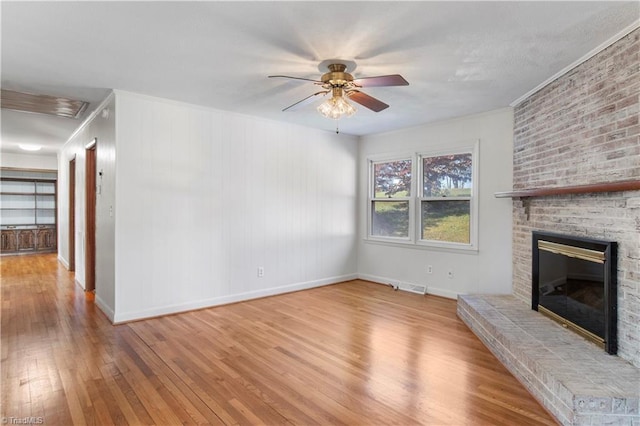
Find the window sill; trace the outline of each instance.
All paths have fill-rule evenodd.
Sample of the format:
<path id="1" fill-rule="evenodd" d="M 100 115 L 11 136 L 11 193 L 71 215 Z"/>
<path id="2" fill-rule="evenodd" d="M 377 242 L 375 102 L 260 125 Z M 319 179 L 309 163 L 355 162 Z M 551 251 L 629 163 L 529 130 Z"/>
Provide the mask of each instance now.
<path id="1" fill-rule="evenodd" d="M 365 244 L 383 245 L 384 246 L 411 249 L 437 251 L 462 254 L 468 254 L 473 255 L 478 254 L 478 248 L 468 245 L 441 245 L 422 243 L 417 243 L 407 240 L 391 240 L 372 238 L 364 238 L 363 240 Z"/>

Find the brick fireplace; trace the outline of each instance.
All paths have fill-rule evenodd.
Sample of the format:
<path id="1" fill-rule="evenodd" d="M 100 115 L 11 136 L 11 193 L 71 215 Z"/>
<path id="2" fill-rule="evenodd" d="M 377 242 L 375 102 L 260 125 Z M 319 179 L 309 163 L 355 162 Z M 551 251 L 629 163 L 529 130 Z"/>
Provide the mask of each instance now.
<path id="1" fill-rule="evenodd" d="M 525 100 L 515 108 L 514 129 L 514 190 L 585 185 L 640 179 L 640 127 L 639 123 L 640 65 L 640 30 L 636 30 Z M 531 234 L 533 230 L 555 232 L 581 237 L 618 242 L 618 355 L 640 368 L 640 191 L 619 191 L 615 192 L 597 192 L 514 199 L 513 230 L 513 293 L 525 302 L 531 299 Z"/>
<path id="2" fill-rule="evenodd" d="M 640 424 L 640 123 L 640 29 L 636 29 L 522 101 L 514 109 L 513 191 L 502 195 L 513 199 L 513 294 L 509 296 L 459 296 L 458 314 L 496 355 L 563 424 Z M 617 356 L 610 355 L 531 309 L 532 287 L 532 235 L 535 230 L 582 238 L 617 242 Z"/>

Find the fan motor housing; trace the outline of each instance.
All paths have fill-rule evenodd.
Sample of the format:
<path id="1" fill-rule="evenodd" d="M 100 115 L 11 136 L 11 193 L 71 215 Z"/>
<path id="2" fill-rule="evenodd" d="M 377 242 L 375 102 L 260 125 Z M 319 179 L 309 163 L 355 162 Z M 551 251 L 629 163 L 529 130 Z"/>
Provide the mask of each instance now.
<path id="1" fill-rule="evenodd" d="M 332 87 L 340 87 L 354 80 L 353 76 L 346 72 L 346 65 L 342 64 L 332 64 L 328 66 L 330 72 L 326 73 L 322 75 L 321 80 L 323 84 L 328 84 Z"/>

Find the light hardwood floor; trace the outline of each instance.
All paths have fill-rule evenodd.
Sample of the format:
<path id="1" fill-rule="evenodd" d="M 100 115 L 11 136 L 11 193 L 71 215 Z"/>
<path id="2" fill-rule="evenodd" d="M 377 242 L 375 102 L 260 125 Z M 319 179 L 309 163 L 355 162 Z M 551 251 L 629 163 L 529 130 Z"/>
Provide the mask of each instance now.
<path id="1" fill-rule="evenodd" d="M 382 285 L 357 281 L 171 316 L 113 326 L 74 283 L 73 276 L 57 263 L 55 255 L 2 257 L 2 332 L 2 415 L 10 420 L 34 417 L 48 425 L 113 424 L 240 424 L 357 425 L 392 424 L 465 425 L 486 424 L 497 425 L 556 424 L 552 418 L 455 315 L 455 301 L 394 291 Z"/>

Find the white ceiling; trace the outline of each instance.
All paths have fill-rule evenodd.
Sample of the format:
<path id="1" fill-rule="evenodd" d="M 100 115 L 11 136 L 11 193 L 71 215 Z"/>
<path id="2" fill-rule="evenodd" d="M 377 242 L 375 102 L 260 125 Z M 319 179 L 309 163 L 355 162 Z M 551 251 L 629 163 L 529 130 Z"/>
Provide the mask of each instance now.
<path id="1" fill-rule="evenodd" d="M 281 74 L 317 79 L 322 72 L 318 68 L 319 62 L 331 58 L 356 61 L 355 77 L 401 73 L 411 86 L 362 90 L 392 106 L 377 114 L 360 106 L 354 117 L 339 120 L 340 132 L 358 135 L 376 133 L 504 107 L 639 20 L 640 2 L 628 2 L 266 2 L 1 2 L 2 41 L 2 87 L 6 89 L 76 98 L 92 102 L 87 114 L 114 88 L 333 131 L 336 123 L 317 114 L 313 105 L 288 113 L 281 109 L 317 91 L 313 83 L 270 78 L 266 75 Z M 2 152 L 16 152 L 18 143 L 44 144 L 43 154 L 57 150 L 82 121 L 2 110 Z"/>

